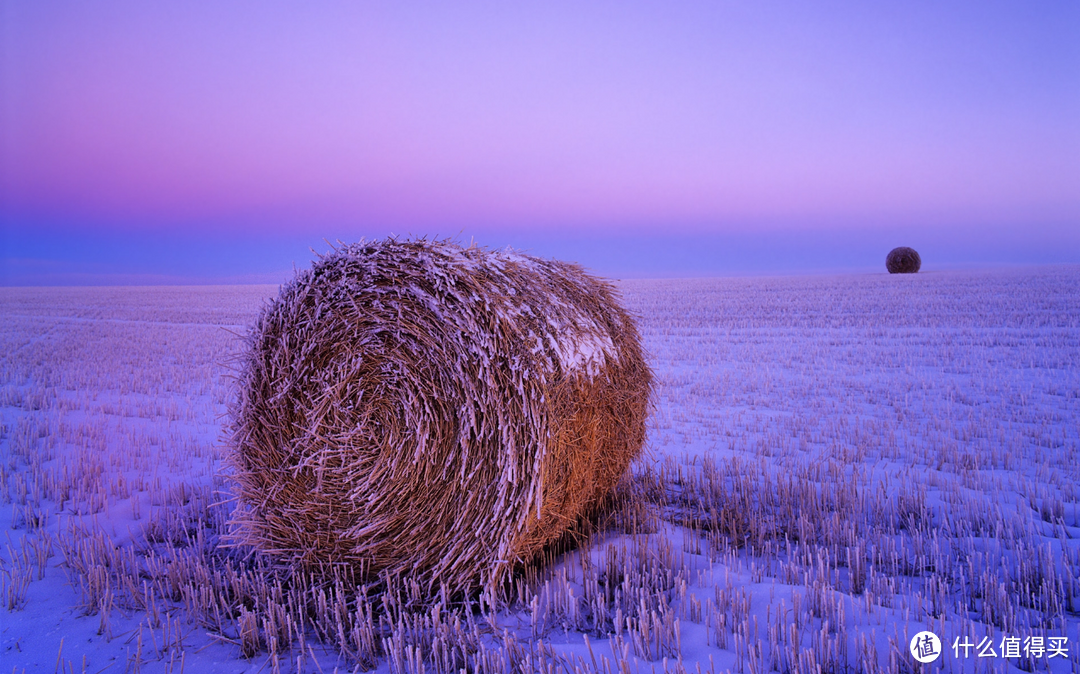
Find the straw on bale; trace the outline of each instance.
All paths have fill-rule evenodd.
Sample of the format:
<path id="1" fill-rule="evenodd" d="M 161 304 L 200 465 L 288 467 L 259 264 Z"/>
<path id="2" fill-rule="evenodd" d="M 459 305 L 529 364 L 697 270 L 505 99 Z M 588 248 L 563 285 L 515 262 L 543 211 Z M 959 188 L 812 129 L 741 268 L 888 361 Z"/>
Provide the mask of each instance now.
<path id="1" fill-rule="evenodd" d="M 886 265 L 888 272 L 892 274 L 901 273 L 914 273 L 918 272 L 921 266 L 921 259 L 917 251 L 909 247 L 896 247 L 888 253 L 886 260 Z"/>
<path id="2" fill-rule="evenodd" d="M 467 592 L 500 579 L 513 564 L 529 559 L 602 503 L 642 448 L 652 378 L 635 326 L 611 287 L 572 264 L 439 241 L 388 240 L 344 246 L 320 258 L 310 270 L 301 271 L 262 312 L 250 335 L 233 421 L 234 469 L 240 495 L 236 518 L 238 540 L 260 549 L 284 569 L 326 574 L 335 566 L 362 582 L 385 574 L 407 576 L 433 594 L 444 584 L 452 592 Z"/>

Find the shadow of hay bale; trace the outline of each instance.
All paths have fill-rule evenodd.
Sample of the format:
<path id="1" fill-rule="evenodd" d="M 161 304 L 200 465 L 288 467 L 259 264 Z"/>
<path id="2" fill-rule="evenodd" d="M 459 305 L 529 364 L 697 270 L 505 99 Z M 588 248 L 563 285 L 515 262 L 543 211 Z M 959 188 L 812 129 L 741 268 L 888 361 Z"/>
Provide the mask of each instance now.
<path id="1" fill-rule="evenodd" d="M 900 273 L 916 273 L 920 270 L 921 264 L 921 259 L 917 251 L 909 247 L 897 247 L 889 252 L 886 259 L 886 267 L 889 273 L 893 274 Z"/>
<path id="2" fill-rule="evenodd" d="M 642 448 L 652 379 L 634 322 L 619 304 L 612 287 L 572 264 L 442 242 L 388 240 L 344 246 L 320 258 L 310 270 L 300 271 L 261 314 L 250 335 L 233 415 L 232 462 L 240 498 L 234 521 L 235 539 L 262 551 L 286 571 L 328 575 L 345 569 L 358 583 L 394 576 L 412 578 L 432 597 L 443 586 L 457 594 L 497 583 L 512 566 L 528 560 L 601 504 Z"/>

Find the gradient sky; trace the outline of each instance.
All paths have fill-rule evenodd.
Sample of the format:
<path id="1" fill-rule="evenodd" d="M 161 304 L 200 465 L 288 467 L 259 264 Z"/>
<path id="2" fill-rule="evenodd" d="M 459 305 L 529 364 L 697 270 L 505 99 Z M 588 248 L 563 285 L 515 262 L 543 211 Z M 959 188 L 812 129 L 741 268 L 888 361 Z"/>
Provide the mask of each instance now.
<path id="1" fill-rule="evenodd" d="M 620 276 L 716 275 L 841 269 L 882 271 L 885 252 L 899 244 L 918 248 L 928 269 L 962 265 L 1080 262 L 1080 4 L 1074 1 L 570 2 L 517 3 L 73 2 L 0 0 L 0 129 L 1 284 L 280 280 L 293 264 L 303 266 L 330 241 L 401 235 L 450 236 L 580 261 L 602 273 Z"/>

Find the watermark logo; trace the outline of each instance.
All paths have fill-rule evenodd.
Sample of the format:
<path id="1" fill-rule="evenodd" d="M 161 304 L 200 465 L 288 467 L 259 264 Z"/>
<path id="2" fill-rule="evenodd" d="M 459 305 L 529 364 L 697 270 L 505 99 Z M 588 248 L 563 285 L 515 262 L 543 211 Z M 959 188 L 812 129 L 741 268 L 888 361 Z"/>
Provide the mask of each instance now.
<path id="1" fill-rule="evenodd" d="M 938 659 L 942 652 L 942 643 L 935 633 L 927 631 L 923 631 L 918 633 L 911 639 L 909 648 L 912 655 L 919 663 L 929 663 Z"/>
<path id="2" fill-rule="evenodd" d="M 976 644 L 969 635 L 954 638 L 952 648 L 955 658 L 971 658 L 973 653 L 980 658 L 1017 658 L 1024 657 L 1034 659 L 1063 657 L 1068 659 L 1068 636 L 1026 636 L 1022 638 L 1005 634 L 996 645 L 989 636 L 985 636 Z M 929 634 L 924 632 L 919 634 Z"/>

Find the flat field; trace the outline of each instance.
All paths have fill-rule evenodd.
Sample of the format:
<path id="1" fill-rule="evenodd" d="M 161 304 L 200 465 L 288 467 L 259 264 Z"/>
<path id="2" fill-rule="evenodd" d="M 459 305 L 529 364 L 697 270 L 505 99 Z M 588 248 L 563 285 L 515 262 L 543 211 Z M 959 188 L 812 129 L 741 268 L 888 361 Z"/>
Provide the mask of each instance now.
<path id="1" fill-rule="evenodd" d="M 420 608 L 410 603 L 408 582 L 371 597 L 339 584 L 322 586 L 276 577 L 246 551 L 228 545 L 230 497 L 224 440 L 231 389 L 230 367 L 260 306 L 277 292 L 275 287 L 0 288 L 0 590 L 0 671 L 27 672 L 460 672 L 733 672 L 1080 671 L 1080 267 L 1044 267 L 960 272 L 618 282 L 627 306 L 636 314 L 658 383 L 647 445 L 610 518 L 582 530 L 579 546 L 526 569 L 503 592 L 487 594 L 472 604 Z M 912 638 L 925 629 L 940 638 L 940 658 L 920 666 L 908 651 Z"/>

